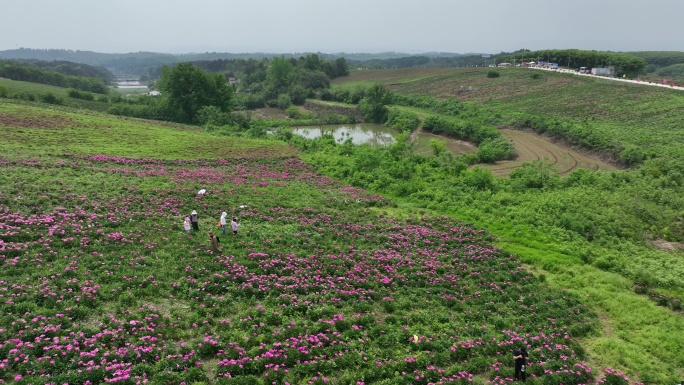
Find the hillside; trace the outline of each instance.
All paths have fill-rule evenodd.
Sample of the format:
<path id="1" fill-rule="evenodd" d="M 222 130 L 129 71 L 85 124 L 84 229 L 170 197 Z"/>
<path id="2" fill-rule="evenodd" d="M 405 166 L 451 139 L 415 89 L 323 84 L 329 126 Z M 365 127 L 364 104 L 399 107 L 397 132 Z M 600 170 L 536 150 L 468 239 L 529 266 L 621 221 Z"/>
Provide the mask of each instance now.
<path id="1" fill-rule="evenodd" d="M 397 207 L 398 203 L 319 175 L 312 167 L 293 157 L 292 149 L 281 142 L 212 137 L 194 128 L 76 112 L 66 109 L 0 101 L 0 154 L 3 170 L 0 209 L 3 236 L 0 251 L 4 266 L 0 274 L 2 321 L 0 344 L 4 358 L 0 376 L 7 383 L 132 383 L 146 379 L 153 383 L 262 384 L 268 383 L 315 384 L 502 383 L 513 375 L 512 351 L 525 344 L 530 348 L 529 382 L 577 384 L 597 377 L 622 382 L 623 374 L 591 371 L 580 342 L 594 329 L 596 317 L 579 298 L 545 283 L 545 276 L 531 273 L 517 257 L 494 247 L 490 234 L 449 217 Z M 207 234 L 224 210 L 240 219 L 239 235 L 221 236 L 220 253 L 209 251 Z M 186 234 L 181 224 L 192 209 L 200 213 L 200 231 Z"/>
<path id="2" fill-rule="evenodd" d="M 511 116 L 511 123 L 519 123 L 521 118 L 540 116 L 580 122 L 596 133 L 619 142 L 624 148 L 638 148 L 644 157 L 684 157 L 681 144 L 684 140 L 684 131 L 680 112 L 684 106 L 684 93 L 660 88 L 631 84 L 619 84 L 595 78 L 528 69 L 511 68 L 499 70 L 500 77 L 492 78 L 486 77 L 487 68 L 430 68 L 428 69 L 376 70 L 355 71 L 348 77 L 335 79 L 333 83 L 338 87 L 355 87 L 377 81 L 396 92 L 409 95 L 429 95 L 439 98 L 455 98 L 462 101 L 475 103 L 494 112 Z M 659 128 L 658 135 L 652 135 L 653 127 Z M 531 78 L 535 74 L 540 74 L 538 79 Z"/>

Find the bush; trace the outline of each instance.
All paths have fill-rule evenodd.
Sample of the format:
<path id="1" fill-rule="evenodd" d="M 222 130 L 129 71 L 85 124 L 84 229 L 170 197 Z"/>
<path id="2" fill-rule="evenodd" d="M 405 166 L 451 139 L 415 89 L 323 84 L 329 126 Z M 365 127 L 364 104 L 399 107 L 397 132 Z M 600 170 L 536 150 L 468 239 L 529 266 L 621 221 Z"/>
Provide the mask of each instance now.
<path id="1" fill-rule="evenodd" d="M 500 76 L 499 72 L 493 70 L 489 70 L 491 71 L 488 71 L 487 76 L 489 78 L 498 78 Z"/>
<path id="2" fill-rule="evenodd" d="M 41 101 L 45 103 L 58 105 L 62 103 L 62 99 L 50 92 L 47 93 L 42 95 L 41 96 Z"/>
<path id="3" fill-rule="evenodd" d="M 553 187 L 559 180 L 558 174 L 551 163 L 539 161 L 534 161 L 529 163 L 525 163 L 520 167 L 511 172 L 510 177 L 512 185 L 520 189 L 534 188 L 539 189 L 549 187 Z"/>
<path id="4" fill-rule="evenodd" d="M 6 87 L 4 86 L 0 86 L 0 97 L 6 98 L 7 96 L 8 98 L 8 91 Z"/>
<path id="5" fill-rule="evenodd" d="M 220 126 L 228 124 L 230 121 L 229 114 L 221 111 L 219 107 L 213 106 L 205 106 L 200 109 L 197 114 L 197 120 L 202 126 L 207 124 Z"/>
<path id="6" fill-rule="evenodd" d="M 275 102 L 275 105 L 279 108 L 283 110 L 287 109 L 292 103 L 292 101 L 289 95 L 285 94 L 279 94 Z"/>
<path id="7" fill-rule="evenodd" d="M 476 167 L 471 170 L 465 172 L 463 176 L 463 180 L 466 185 L 473 187 L 478 190 L 492 190 L 496 187 L 496 182 L 492 172 L 486 169 L 480 167 Z"/>
<path id="8" fill-rule="evenodd" d="M 67 93 L 69 97 L 84 100 L 93 101 L 95 98 L 94 94 L 91 93 L 86 91 L 80 91 L 76 89 L 68 89 Z"/>
<path id="9" fill-rule="evenodd" d="M 510 141 L 502 137 L 491 139 L 486 139 L 479 147 L 476 153 L 480 162 L 487 163 L 492 163 L 499 160 L 510 160 L 515 159 L 516 153 Z"/>
<path id="10" fill-rule="evenodd" d="M 531 76 L 532 79 L 541 79 L 544 77 L 539 73 L 533 73 Z"/>
<path id="11" fill-rule="evenodd" d="M 409 112 L 404 112 L 400 110 L 395 108 L 391 108 L 388 113 L 387 118 L 386 124 L 390 127 L 400 130 L 405 131 L 413 131 L 419 127 L 420 123 L 420 119 L 417 114 Z"/>
<path id="12" fill-rule="evenodd" d="M 289 118 L 295 119 L 299 119 L 300 118 L 302 114 L 299 108 L 298 107 L 293 105 L 294 106 L 290 106 L 285 109 L 285 112 Z"/>

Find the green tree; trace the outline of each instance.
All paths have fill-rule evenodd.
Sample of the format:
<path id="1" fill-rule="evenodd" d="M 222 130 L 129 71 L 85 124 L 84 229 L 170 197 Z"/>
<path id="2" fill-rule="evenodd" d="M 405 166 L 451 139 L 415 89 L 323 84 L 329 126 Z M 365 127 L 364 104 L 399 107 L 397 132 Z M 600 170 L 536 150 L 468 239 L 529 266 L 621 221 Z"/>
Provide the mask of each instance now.
<path id="1" fill-rule="evenodd" d="M 390 93 L 382 84 L 376 83 L 365 91 L 365 95 L 360 104 L 361 111 L 367 121 L 371 122 L 382 123 L 386 118 L 388 112 L 387 105 L 390 100 Z"/>
<path id="2" fill-rule="evenodd" d="M 345 76 L 349 75 L 349 72 L 347 63 L 345 59 L 346 58 L 341 57 L 337 59 L 336 58 L 334 65 L 334 76 L 332 77 L 338 77 Z"/>
<path id="3" fill-rule="evenodd" d="M 232 94 L 234 93 L 221 74 L 209 74 L 187 62 L 183 62 L 173 67 L 164 67 L 160 79 L 157 83 L 157 87 L 161 92 L 170 115 L 177 121 L 193 123 L 197 122 L 197 112 L 207 106 L 216 106 L 221 112 L 230 112 Z"/>
<path id="4" fill-rule="evenodd" d="M 287 59 L 280 57 L 274 57 L 271 62 L 270 66 L 268 67 L 267 78 L 268 86 L 274 90 L 277 94 L 284 93 L 293 81 L 295 75 L 293 66 Z"/>

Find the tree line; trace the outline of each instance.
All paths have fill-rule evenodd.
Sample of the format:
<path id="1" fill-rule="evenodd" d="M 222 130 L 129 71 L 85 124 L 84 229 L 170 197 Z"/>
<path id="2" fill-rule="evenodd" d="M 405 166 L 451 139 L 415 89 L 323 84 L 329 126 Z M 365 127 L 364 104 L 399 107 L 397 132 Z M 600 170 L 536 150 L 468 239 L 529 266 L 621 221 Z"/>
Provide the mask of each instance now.
<path id="1" fill-rule="evenodd" d="M 34 64 L 30 64 L 0 59 L 0 77 L 4 77 L 9 79 L 50 85 L 62 87 L 68 87 L 100 94 L 106 94 L 109 90 L 103 79 L 92 77 L 68 75 L 52 70 L 42 68 Z"/>
<path id="2" fill-rule="evenodd" d="M 618 75 L 626 74 L 634 76 L 644 72 L 646 65 L 645 59 L 631 54 L 573 49 L 568 49 L 560 50 L 554 49 L 552 50 L 543 50 L 522 52 L 518 52 L 508 55 L 504 55 L 496 58 L 496 63 L 506 62 L 539 61 L 543 61 L 557 63 L 562 66 L 575 67 L 606 67 L 610 65 L 615 67 Z"/>

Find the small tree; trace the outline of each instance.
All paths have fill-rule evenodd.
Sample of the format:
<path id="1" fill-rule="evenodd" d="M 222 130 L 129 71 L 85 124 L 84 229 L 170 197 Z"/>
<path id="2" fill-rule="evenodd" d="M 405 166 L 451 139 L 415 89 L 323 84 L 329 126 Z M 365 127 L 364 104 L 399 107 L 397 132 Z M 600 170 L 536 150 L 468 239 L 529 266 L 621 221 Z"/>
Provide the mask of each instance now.
<path id="1" fill-rule="evenodd" d="M 367 121 L 372 122 L 380 123 L 384 122 L 388 111 L 386 105 L 389 103 L 390 95 L 389 91 L 382 85 L 378 83 L 374 83 L 370 88 L 365 91 L 365 95 L 359 104 L 362 113 Z"/>

